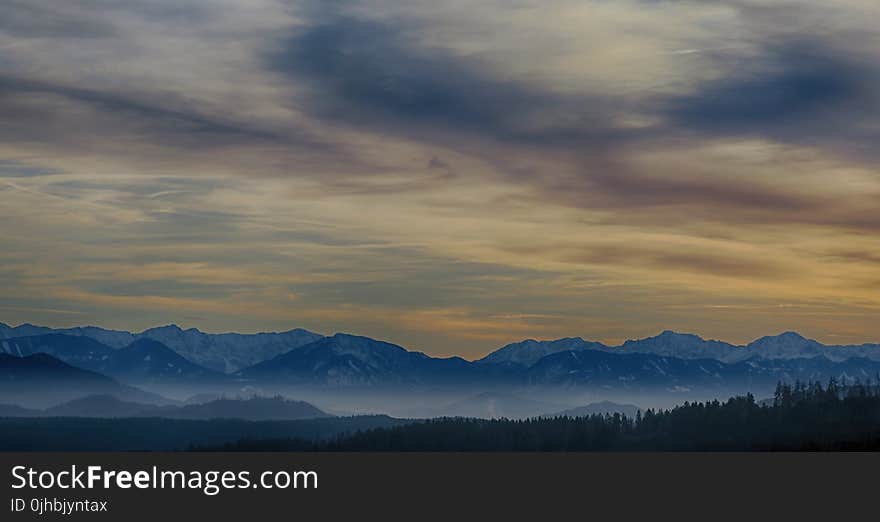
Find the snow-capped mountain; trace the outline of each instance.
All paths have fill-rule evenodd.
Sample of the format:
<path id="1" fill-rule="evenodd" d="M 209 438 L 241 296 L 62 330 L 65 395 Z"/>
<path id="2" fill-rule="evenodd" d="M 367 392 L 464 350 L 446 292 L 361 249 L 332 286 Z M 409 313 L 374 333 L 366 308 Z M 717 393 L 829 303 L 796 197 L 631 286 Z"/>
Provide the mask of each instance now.
<path id="1" fill-rule="evenodd" d="M 112 348 L 122 348 L 130 345 L 138 339 L 151 339 L 159 342 L 170 348 L 185 358 L 208 369 L 224 373 L 233 372 L 320 339 L 322 335 L 301 329 L 295 329 L 283 332 L 271 332 L 251 334 L 227 333 L 214 334 L 206 333 L 194 328 L 184 330 L 173 324 L 149 329 L 139 333 L 108 329 L 92 326 L 56 329 L 28 324 L 13 327 L 0 323 L 0 340 L 7 339 L 45 335 L 54 333 L 77 337 L 86 337 Z"/>
<path id="2" fill-rule="evenodd" d="M 655 336 L 637 340 L 628 340 L 612 350 L 626 353 L 644 353 L 686 359 L 706 359 L 727 360 L 731 355 L 743 350 L 742 348 L 725 342 L 713 340 L 706 340 L 696 335 L 679 333 L 667 330 Z"/>
<path id="3" fill-rule="evenodd" d="M 589 350 L 556 353 L 543 358 L 528 369 L 526 380 L 529 385 L 540 386 L 591 387 L 645 389 L 659 388 L 664 389 L 704 387 L 714 387 L 724 384 L 729 365 L 713 359 L 687 359 L 642 353 L 627 353 Z"/>
<path id="4" fill-rule="evenodd" d="M 826 381 L 831 378 L 843 381 L 875 379 L 880 373 L 880 362 L 862 358 L 850 358 L 843 361 L 831 361 L 825 357 L 774 359 L 754 357 L 741 362 L 729 363 L 712 359 L 687 359 L 642 353 L 616 353 L 588 350 L 559 353 L 547 356 L 528 369 L 526 375 L 527 383 L 532 386 L 560 386 L 565 387 L 669 391 L 705 389 L 770 389 L 779 381 L 795 382 Z"/>
<path id="5" fill-rule="evenodd" d="M 111 357 L 116 350 L 88 337 L 80 337 L 57 333 L 37 334 L 29 336 L 0 340 L 0 352 L 20 357 L 41 353 L 49 354 L 71 365 L 81 368 L 96 371 Z"/>
<path id="6" fill-rule="evenodd" d="M 222 372 L 233 372 L 313 342 L 324 336 L 302 329 L 295 329 L 283 332 L 247 334 L 230 333 L 208 334 L 194 328 L 184 330 L 175 325 L 153 328 L 138 334 L 138 338 L 148 338 L 161 342 L 189 360 L 211 369 Z"/>
<path id="7" fill-rule="evenodd" d="M 827 346 L 792 332 L 764 337 L 744 346 L 668 331 L 649 338 L 627 341 L 616 347 L 576 337 L 551 341 L 528 340 L 510 344 L 473 363 L 459 357 L 436 358 L 383 341 L 341 333 L 327 338 L 304 330 L 258 334 L 207 334 L 195 329 L 184 330 L 172 324 L 135 334 L 89 327 L 53 330 L 26 324 L 14 328 L 0 324 L 1 335 L 26 332 L 29 336 L 0 339 L 0 353 L 20 357 L 43 352 L 75 366 L 139 385 L 151 383 L 204 383 L 223 387 L 252 386 L 256 388 L 299 385 L 338 387 L 452 386 L 481 392 L 495 387 L 531 387 L 535 386 L 662 390 L 772 386 L 778 381 L 871 378 L 880 372 L 880 345 Z M 97 336 L 115 344 L 131 338 L 131 344 L 112 347 L 96 340 Z M 225 374 L 213 369 L 217 367 L 236 370 Z"/>
<path id="8" fill-rule="evenodd" d="M 484 363 L 513 363 L 527 367 L 531 366 L 540 359 L 548 355 L 565 351 L 588 350 L 586 349 L 601 350 L 607 348 L 604 344 L 585 340 L 578 337 L 545 341 L 539 341 L 531 339 L 509 344 L 491 353 L 478 361 Z"/>
<path id="9" fill-rule="evenodd" d="M 880 362 L 880 344 L 850 345 L 826 345 L 792 332 L 786 332 L 779 335 L 762 337 L 744 346 L 717 340 L 708 340 L 696 335 L 667 330 L 655 336 L 634 340 L 628 340 L 618 346 L 609 346 L 593 341 L 586 341 L 578 337 L 546 341 L 528 340 L 507 345 L 482 358 L 480 362 L 513 363 L 528 367 L 533 365 L 544 356 L 566 351 L 596 350 L 620 354 L 635 353 L 650 354 L 683 359 L 709 359 L 732 363 L 754 358 L 769 359 L 791 359 L 821 357 L 838 362 L 853 358 L 865 358 Z"/>
<path id="10" fill-rule="evenodd" d="M 459 357 L 445 358 L 434 358 L 420 352 L 409 351 L 397 345 L 360 336 L 339 333 L 296 349 L 238 372 L 235 376 L 246 380 L 269 381 L 282 381 L 288 383 L 308 383 L 340 386 L 454 383 L 470 384 L 509 378 L 512 372 L 502 370 L 491 364 L 483 365 L 469 362 Z"/>
<path id="11" fill-rule="evenodd" d="M 98 371 L 124 380 L 128 382 L 201 380 L 218 381 L 223 380 L 226 376 L 222 374 L 195 364 L 160 342 L 146 338 L 142 338 L 135 341 L 128 346 L 114 351 L 111 356 L 98 367 Z"/>
<path id="12" fill-rule="evenodd" d="M 880 362 L 880 345 L 875 344 L 853 345 L 825 345 L 815 340 L 806 338 L 795 332 L 787 332 L 774 336 L 766 336 L 756 340 L 746 346 L 747 357 L 761 357 L 767 359 L 781 359 L 808 358 L 822 356 L 834 361 L 842 361 L 852 358 L 867 358 Z"/>
<path id="13" fill-rule="evenodd" d="M 0 347 L 5 353 L 19 357 L 37 354 L 48 354 L 73 366 L 132 382 L 180 380 L 222 380 L 224 375 L 202 367 L 187 360 L 163 344 L 150 339 L 140 339 L 123 348 L 117 349 L 111 348 L 87 337 L 54 333 L 43 335 L 37 335 L 0 341 Z"/>

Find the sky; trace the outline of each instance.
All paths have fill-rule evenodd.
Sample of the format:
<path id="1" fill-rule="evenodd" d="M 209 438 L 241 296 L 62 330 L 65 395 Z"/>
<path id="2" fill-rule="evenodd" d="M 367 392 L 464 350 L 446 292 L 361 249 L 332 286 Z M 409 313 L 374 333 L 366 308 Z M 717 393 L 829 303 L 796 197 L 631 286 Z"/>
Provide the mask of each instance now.
<path id="1" fill-rule="evenodd" d="M 880 4 L 874 0 L 485 0 L 335 1 L 227 0 L 0 0 L 0 322 L 66 326 L 92 324 L 135 331 L 168 322 L 215 332 L 307 329 L 368 335 L 436 355 L 479 356 L 510 341 L 576 336 L 613 343 L 673 329 L 738 343 L 791 329 L 832 344 L 880 341 L 880 25 Z"/>

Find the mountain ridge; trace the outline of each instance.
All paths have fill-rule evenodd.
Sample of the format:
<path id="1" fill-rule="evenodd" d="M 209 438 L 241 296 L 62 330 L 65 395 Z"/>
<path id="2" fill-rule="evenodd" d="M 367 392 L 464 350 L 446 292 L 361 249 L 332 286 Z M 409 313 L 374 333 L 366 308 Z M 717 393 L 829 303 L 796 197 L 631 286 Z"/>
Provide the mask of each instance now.
<path id="1" fill-rule="evenodd" d="M 223 373 L 230 373 L 285 352 L 296 346 L 301 346 L 319 339 L 323 335 L 299 328 L 278 332 L 261 332 L 250 334 L 242 334 L 233 332 L 207 333 L 195 328 L 184 329 L 173 323 L 146 329 L 139 333 L 108 329 L 96 326 L 81 326 L 65 328 L 53 328 L 24 323 L 14 327 L 0 323 L 0 341 L 18 338 L 52 334 L 63 334 L 78 337 L 88 337 L 114 349 L 123 348 L 140 339 L 147 338 L 161 342 L 188 360 L 206 368 Z"/>
<path id="2" fill-rule="evenodd" d="M 548 355 L 567 350 L 553 350 L 551 346 L 567 342 L 577 351 L 591 349 L 613 353 L 648 353 L 685 359 L 701 359 L 708 358 L 730 363 L 742 361 L 754 357 L 769 359 L 791 359 L 824 356 L 837 362 L 856 357 L 862 357 L 880 362 L 880 344 L 865 343 L 858 345 L 827 345 L 792 331 L 786 331 L 776 335 L 763 336 L 742 346 L 713 339 L 705 339 L 698 335 L 665 330 L 657 335 L 639 339 L 631 339 L 613 347 L 594 341 L 587 341 L 579 337 L 539 341 L 529 339 L 500 347 L 477 361 L 517 363 L 517 351 L 535 351 L 534 345 L 543 345 Z M 508 354 L 516 354 L 513 358 Z"/>
<path id="3" fill-rule="evenodd" d="M 122 383 L 106 375 L 72 366 L 46 353 L 38 353 L 20 357 L 0 352 L 0 394 L 7 400 L 20 405 L 47 405 L 86 395 L 101 394 L 110 394 L 122 399 L 161 404 L 169 402 L 165 398 Z"/>
<path id="4" fill-rule="evenodd" d="M 177 350 L 152 337 L 184 337 L 198 341 L 203 333 L 193 328 L 185 330 L 172 324 L 146 331 L 152 336 L 139 338 L 125 348 L 110 348 L 85 335 L 75 336 L 53 333 L 13 339 L 0 339 L 0 352 L 18 356 L 44 350 L 73 364 L 137 385 L 153 382 L 186 384 L 211 381 L 229 389 L 233 387 L 281 389 L 293 386 L 315 386 L 326 388 L 391 387 L 460 387 L 476 392 L 497 386 L 575 388 L 678 391 L 683 390 L 770 386 L 781 380 L 842 378 L 847 379 L 869 379 L 880 373 L 880 345 L 828 346 L 791 331 L 759 338 L 745 345 L 736 345 L 695 335 L 665 330 L 655 336 L 626 341 L 615 347 L 573 336 L 549 341 L 528 340 L 509 344 L 473 362 L 458 357 L 438 358 L 377 339 L 343 333 L 325 337 L 294 329 L 294 338 L 304 332 L 314 341 L 302 345 L 301 336 L 286 344 L 274 337 L 275 346 L 266 353 L 283 352 L 258 362 L 225 375 L 197 364 Z M 24 324 L 25 330 L 34 333 L 47 331 L 44 327 Z M 83 327 L 75 332 L 92 332 L 91 327 Z M 53 348 L 50 341 L 65 341 Z M 197 350 L 203 345 L 196 343 L 189 348 Z M 244 351 L 250 345 L 246 343 L 238 347 Z"/>
<path id="5" fill-rule="evenodd" d="M 475 362 L 510 362 L 529 366 L 542 356 L 570 349 L 618 350 L 674 356 L 681 358 L 713 358 L 729 362 L 744 360 L 756 355 L 768 358 L 794 358 L 824 355 L 835 361 L 861 356 L 880 361 L 880 343 L 841 344 L 825 344 L 792 331 L 784 331 L 778 334 L 762 336 L 746 344 L 737 344 L 667 329 L 653 336 L 627 340 L 617 345 L 611 345 L 581 337 L 567 337 L 543 340 L 529 339 L 509 343 L 478 358 Z M 0 321 L 0 342 L 15 337 L 26 337 L 56 333 L 90 338 L 112 348 L 122 348 L 141 338 L 157 340 L 192 362 L 213 370 L 230 374 L 326 337 L 302 328 L 244 334 L 234 332 L 208 333 L 195 328 L 183 328 L 173 323 L 149 328 L 137 333 L 94 326 L 80 326 L 65 328 L 54 328 L 24 323 L 14 327 Z M 248 355 L 233 354 L 235 341 L 240 341 L 238 349 Z M 219 350 L 222 354 L 211 354 L 212 350 Z"/>
<path id="6" fill-rule="evenodd" d="M 196 379 L 203 381 L 222 381 L 226 376 L 195 364 L 163 344 L 148 338 L 138 339 L 126 347 L 115 349 L 102 344 L 91 338 L 58 333 L 52 333 L 18 338 L 7 339 L 0 341 L 0 351 L 11 355 L 24 356 L 41 353 L 50 355 L 75 367 L 128 381 L 179 381 Z"/>

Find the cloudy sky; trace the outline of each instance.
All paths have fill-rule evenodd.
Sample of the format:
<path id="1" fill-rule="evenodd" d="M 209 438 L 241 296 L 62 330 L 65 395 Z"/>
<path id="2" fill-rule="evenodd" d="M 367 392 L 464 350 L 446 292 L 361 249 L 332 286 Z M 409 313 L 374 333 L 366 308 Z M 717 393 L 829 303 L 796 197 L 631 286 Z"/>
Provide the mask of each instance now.
<path id="1" fill-rule="evenodd" d="M 525 0 L 293 1 L 269 0 L 0 0 L 0 321 L 58 326 L 91 324 L 136 330 L 168 322 L 214 331 L 257 331 L 303 327 L 326 333 L 345 331 L 377 337 L 434 354 L 478 355 L 511 340 L 576 336 L 612 342 L 674 329 L 740 342 L 790 329 L 833 343 L 880 341 L 880 26 L 877 0 Z"/>

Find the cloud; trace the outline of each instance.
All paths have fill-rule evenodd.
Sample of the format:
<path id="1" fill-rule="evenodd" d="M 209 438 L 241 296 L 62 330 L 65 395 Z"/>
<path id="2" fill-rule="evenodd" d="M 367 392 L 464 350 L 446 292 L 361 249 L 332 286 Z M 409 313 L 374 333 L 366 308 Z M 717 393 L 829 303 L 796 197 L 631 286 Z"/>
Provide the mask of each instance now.
<path id="1" fill-rule="evenodd" d="M 0 140 L 5 143 L 36 143 L 60 146 L 75 154 L 83 151 L 119 155 L 118 145 L 126 145 L 134 156 L 156 147 L 178 151 L 176 155 L 191 154 L 195 151 L 249 147 L 282 147 L 301 150 L 309 154 L 332 152 L 331 146 L 294 129 L 278 132 L 256 123 L 241 122 L 224 114 L 201 110 L 198 105 L 180 96 L 166 94 L 160 97 L 154 93 L 129 90 L 114 92 L 0 75 L 0 111 L 9 116 L 0 126 Z"/>
<path id="2" fill-rule="evenodd" d="M 60 5 L 50 5 L 31 0 L 4 0 L 0 5 L 4 15 L 0 20 L 0 31 L 22 38 L 29 38 L 62 37 L 75 39 L 88 38 L 101 38 L 113 36 L 116 32 L 112 24 L 99 21 L 80 12 L 68 2 Z"/>
<path id="3" fill-rule="evenodd" d="M 723 250 L 716 244 L 712 250 L 708 244 L 652 241 L 641 244 L 627 244 L 611 242 L 606 240 L 582 243 L 549 243 L 540 242 L 532 246 L 517 245 L 508 247 L 514 253 L 530 255 L 540 253 L 554 257 L 562 262 L 594 266 L 613 267 L 616 271 L 627 267 L 640 269 L 655 270 L 672 273 L 679 277 L 702 275 L 755 280 L 764 279 L 782 280 L 792 275 L 792 265 L 771 259 L 763 259 L 750 252 L 744 252 L 731 248 Z"/>
<path id="4" fill-rule="evenodd" d="M 739 59 L 740 68 L 733 74 L 706 83 L 690 94 L 670 100 L 667 115 L 673 125 L 700 132 L 724 136 L 766 136 L 787 141 L 818 144 L 839 144 L 848 139 L 877 140 L 874 132 L 856 136 L 866 120 L 876 118 L 877 88 L 880 75 L 875 59 L 850 55 L 823 42 L 804 35 L 781 42 L 772 41 L 756 57 Z"/>
<path id="5" fill-rule="evenodd" d="M 472 134 L 481 137 L 527 144 L 531 146 L 564 144 L 569 146 L 597 139 L 623 138 L 611 120 L 617 99 L 588 94 L 566 95 L 541 88 L 505 74 L 492 63 L 479 57 L 459 54 L 450 49 L 426 45 L 421 39 L 430 22 L 401 17 L 380 20 L 353 16 L 332 4 L 303 27 L 298 27 L 266 56 L 269 68 L 311 88 L 307 100 L 307 109 L 318 117 L 370 129 L 415 136 L 429 135 L 435 140 L 444 140 L 444 132 Z"/>

